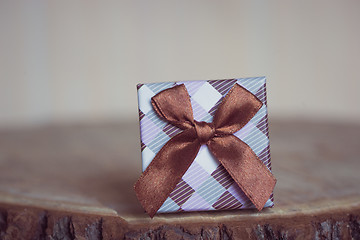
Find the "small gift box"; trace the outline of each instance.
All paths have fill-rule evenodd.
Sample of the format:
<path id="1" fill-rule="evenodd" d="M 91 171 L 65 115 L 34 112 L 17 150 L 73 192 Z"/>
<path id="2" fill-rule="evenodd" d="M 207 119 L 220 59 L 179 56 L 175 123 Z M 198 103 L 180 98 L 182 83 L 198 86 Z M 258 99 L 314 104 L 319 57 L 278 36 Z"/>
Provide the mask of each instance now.
<path id="1" fill-rule="evenodd" d="M 273 191 L 276 181 L 271 172 L 270 151 L 269 146 L 266 90 L 266 77 L 256 77 L 221 80 L 172 82 L 142 84 L 138 84 L 138 94 L 142 163 L 143 173 L 135 185 L 135 191 L 140 202 L 151 218 L 157 213 L 187 211 L 201 211 L 252 208 L 260 210 L 264 207 L 273 207 Z"/>

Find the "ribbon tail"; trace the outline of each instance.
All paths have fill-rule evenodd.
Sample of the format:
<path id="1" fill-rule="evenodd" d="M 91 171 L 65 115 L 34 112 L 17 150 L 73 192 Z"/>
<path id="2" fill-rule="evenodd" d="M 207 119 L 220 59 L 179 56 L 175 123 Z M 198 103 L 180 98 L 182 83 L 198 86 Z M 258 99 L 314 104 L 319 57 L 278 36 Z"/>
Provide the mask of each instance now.
<path id="1" fill-rule="evenodd" d="M 190 128 L 180 133 L 169 140 L 160 150 L 146 169 L 142 174 L 135 184 L 134 187 L 137 197 L 145 210 L 151 217 L 153 217 L 174 189 L 195 158 L 200 148 L 200 144 L 194 128 Z"/>
<path id="2" fill-rule="evenodd" d="M 262 209 L 272 193 L 276 183 L 276 179 L 268 169 L 247 144 L 242 141 L 233 135 L 225 135 L 218 137 L 213 137 L 208 143 L 209 149 L 229 173 L 234 180 L 259 211 Z"/>

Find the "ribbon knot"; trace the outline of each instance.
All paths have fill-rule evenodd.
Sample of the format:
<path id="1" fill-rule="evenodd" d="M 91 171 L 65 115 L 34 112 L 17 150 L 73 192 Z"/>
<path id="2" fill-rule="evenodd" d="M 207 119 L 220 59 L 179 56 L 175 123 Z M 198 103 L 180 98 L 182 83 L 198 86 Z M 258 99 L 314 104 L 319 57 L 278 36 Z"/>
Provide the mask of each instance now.
<path id="1" fill-rule="evenodd" d="M 246 125 L 262 106 L 262 102 L 251 93 L 236 83 L 222 101 L 216 112 L 212 123 L 194 121 L 190 97 L 183 83 L 163 91 L 152 97 L 151 102 L 156 113 L 167 122 L 184 130 L 170 139 L 159 151 L 135 184 L 134 189 L 140 202 L 148 214 L 153 217 L 174 189 L 196 157 L 201 145 L 206 144 L 213 156 L 220 162 L 244 193 L 252 202 L 258 210 L 262 209 L 274 188 L 276 180 L 272 174 L 247 144 L 232 134 Z"/>
<path id="2" fill-rule="evenodd" d="M 212 123 L 208 123 L 203 121 L 199 122 L 195 120 L 194 122 L 195 124 L 195 128 L 197 135 L 198 139 L 200 142 L 200 144 L 205 144 L 215 135 L 215 131 L 214 126 Z"/>

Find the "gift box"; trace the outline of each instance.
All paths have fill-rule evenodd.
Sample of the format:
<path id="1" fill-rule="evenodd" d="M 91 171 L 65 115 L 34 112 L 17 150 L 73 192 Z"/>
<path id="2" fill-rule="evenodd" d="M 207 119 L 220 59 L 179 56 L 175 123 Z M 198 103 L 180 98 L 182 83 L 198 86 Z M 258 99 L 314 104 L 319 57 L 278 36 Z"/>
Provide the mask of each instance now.
<path id="1" fill-rule="evenodd" d="M 256 187 L 271 182 L 268 188 L 272 188 L 276 181 L 271 174 L 271 164 L 268 129 L 268 122 L 266 92 L 266 77 L 261 77 L 233 79 L 197 81 L 171 82 L 141 84 L 137 85 L 138 95 L 142 164 L 143 176 L 146 172 L 148 177 L 141 176 L 135 187 L 139 200 L 147 212 L 152 216 L 156 213 L 190 211 L 199 211 L 222 210 L 255 208 L 256 196 L 262 194 L 265 199 L 260 207 L 256 206 L 259 210 L 263 207 L 273 207 L 272 189 L 267 190 L 266 197 L 263 190 Z M 248 165 L 236 166 L 238 170 L 234 171 L 231 163 L 224 167 L 225 159 L 221 154 L 231 155 L 234 150 L 228 150 L 225 143 L 224 151 L 208 144 L 214 138 L 228 137 L 244 148 L 239 154 L 254 154 L 255 161 L 263 163 L 252 166 L 253 170 L 244 170 Z M 248 116 L 248 119 L 241 119 L 243 125 L 235 132 L 222 135 L 220 127 L 215 130 L 213 122 L 219 107 L 225 100 L 228 94 L 230 98 L 222 108 L 223 115 L 234 117 Z M 195 144 L 198 149 L 194 150 L 194 154 L 191 161 L 186 155 L 189 151 L 185 150 L 175 159 L 169 158 L 165 148 L 171 148 L 172 139 L 184 131 L 189 131 L 198 136 L 199 140 L 193 137 L 180 144 Z M 189 101 L 186 111 L 193 116 L 192 123 L 182 126 L 184 120 L 173 120 L 172 114 L 163 109 L 174 100 L 173 113 L 178 115 L 187 100 L 180 99 L 182 95 L 174 90 L 180 90 Z M 157 155 L 165 155 L 161 158 L 167 157 L 166 163 L 154 165 L 149 171 L 145 171 Z M 247 113 L 247 99 L 259 103 L 251 115 Z M 182 164 L 181 161 L 188 161 L 185 173 L 175 173 L 179 167 L 173 164 Z M 162 186 L 175 179 L 177 174 L 184 175 L 177 177 L 175 185 L 167 187 Z M 162 192 L 153 194 L 159 188 L 167 190 L 164 196 Z M 200 137 L 204 138 L 203 129 L 208 135 L 203 143 Z M 257 182 L 265 174 L 268 178 Z M 237 162 L 243 156 L 230 160 Z M 231 113 L 226 113 L 230 108 L 235 110 Z M 161 201 L 154 207 L 154 201 Z M 176 151 L 172 145 L 172 153 Z M 228 107 L 231 103 L 235 107 Z M 159 104 L 155 101 L 164 101 Z M 265 170 L 257 170 L 264 168 L 260 165 L 264 166 Z M 160 100 L 154 99 L 155 95 Z M 248 182 L 243 185 L 242 181 Z M 167 171 L 172 171 L 168 175 Z"/>

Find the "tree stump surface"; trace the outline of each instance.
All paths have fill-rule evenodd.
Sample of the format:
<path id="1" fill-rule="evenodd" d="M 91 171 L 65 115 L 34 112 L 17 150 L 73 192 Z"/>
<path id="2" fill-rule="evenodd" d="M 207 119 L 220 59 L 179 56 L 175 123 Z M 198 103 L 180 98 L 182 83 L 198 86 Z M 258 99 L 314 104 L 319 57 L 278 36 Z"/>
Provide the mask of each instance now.
<path id="1" fill-rule="evenodd" d="M 278 181 L 274 192 L 275 207 L 258 212 L 254 210 L 245 210 L 160 214 L 151 219 L 145 214 L 134 194 L 133 185 L 141 173 L 141 161 L 138 122 L 126 123 L 103 123 L 60 125 L 52 125 L 26 129 L 0 130 L 0 239 L 174 239 L 360 239 L 360 125 L 354 124 L 326 123 L 299 121 L 280 121 L 272 120 L 270 124 L 270 139 L 273 171 Z"/>

